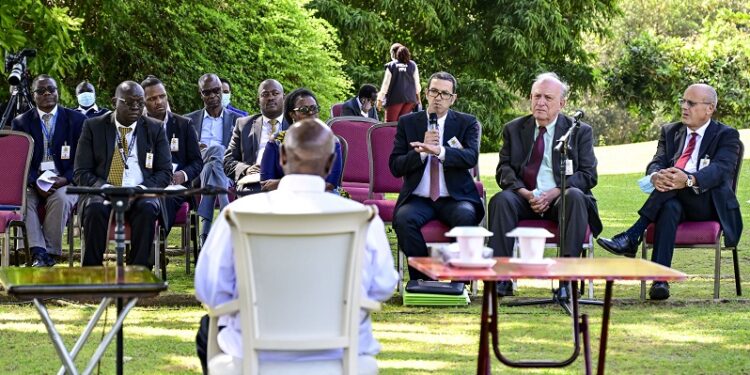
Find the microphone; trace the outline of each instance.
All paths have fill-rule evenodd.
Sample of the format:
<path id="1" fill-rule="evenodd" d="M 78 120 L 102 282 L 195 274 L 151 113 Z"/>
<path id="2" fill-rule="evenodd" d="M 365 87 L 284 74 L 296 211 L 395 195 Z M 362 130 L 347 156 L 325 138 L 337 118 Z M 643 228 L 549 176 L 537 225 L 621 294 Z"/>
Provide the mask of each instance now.
<path id="1" fill-rule="evenodd" d="M 429 127 L 428 125 L 429 130 L 437 130 L 438 128 L 437 117 L 436 113 L 430 113 L 429 116 Z"/>
<path id="2" fill-rule="evenodd" d="M 584 116 L 585 114 L 583 110 L 578 109 L 572 116 L 572 118 L 576 121 L 578 121 L 585 117 Z"/>

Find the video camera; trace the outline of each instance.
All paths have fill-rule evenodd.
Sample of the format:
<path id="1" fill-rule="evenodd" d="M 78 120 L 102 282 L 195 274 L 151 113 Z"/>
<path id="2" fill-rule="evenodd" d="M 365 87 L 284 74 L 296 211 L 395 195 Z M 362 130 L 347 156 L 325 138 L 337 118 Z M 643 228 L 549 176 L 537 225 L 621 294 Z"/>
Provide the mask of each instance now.
<path id="1" fill-rule="evenodd" d="M 10 85 L 18 86 L 22 83 L 28 74 L 27 71 L 27 57 L 35 57 L 37 53 L 36 49 L 31 49 L 25 48 L 15 55 L 11 53 L 7 53 L 5 57 L 5 70 L 10 72 L 7 81 Z"/>

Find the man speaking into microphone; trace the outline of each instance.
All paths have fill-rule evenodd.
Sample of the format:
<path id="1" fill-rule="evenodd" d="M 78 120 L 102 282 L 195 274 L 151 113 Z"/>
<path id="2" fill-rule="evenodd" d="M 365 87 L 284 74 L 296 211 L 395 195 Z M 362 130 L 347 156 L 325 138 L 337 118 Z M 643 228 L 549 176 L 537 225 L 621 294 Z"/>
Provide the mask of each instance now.
<path id="1" fill-rule="evenodd" d="M 504 126 L 502 147 L 499 153 L 499 163 L 496 170 L 496 180 L 502 191 L 494 195 L 488 204 L 489 218 L 489 228 L 494 234 L 489 243 L 495 256 L 512 257 L 514 239 L 506 236 L 522 219 L 545 219 L 557 221 L 561 190 L 560 166 L 560 152 L 553 150 L 559 139 L 574 125 L 573 119 L 559 113 L 566 104 L 568 86 L 554 73 L 544 73 L 537 76 L 532 85 L 530 97 L 532 113 L 514 120 Z M 597 184 L 596 158 L 594 154 L 592 128 L 583 122 L 568 142 L 570 146 L 566 168 L 565 240 L 563 256 L 579 256 L 588 225 L 595 236 L 601 232 L 602 226 L 598 214 L 596 202 L 590 190 Z M 508 282 L 497 282 L 497 293 L 501 296 L 512 295 L 512 283 Z M 579 111 L 575 116 L 582 117 L 583 113 Z"/>
<path id="2" fill-rule="evenodd" d="M 438 72 L 430 77 L 425 93 L 428 103 L 426 110 L 400 117 L 394 142 L 394 147 L 389 159 L 390 172 L 396 177 L 403 177 L 404 181 L 395 208 L 393 225 L 401 248 L 407 256 L 427 256 L 427 248 L 420 229 L 428 221 L 438 219 L 450 227 L 478 225 L 484 215 L 484 209 L 472 178 L 470 171 L 478 163 L 479 147 L 479 123 L 474 116 L 450 110 L 451 105 L 456 101 L 457 81 L 450 73 Z M 427 276 L 409 267 L 410 280 L 429 280 Z"/>

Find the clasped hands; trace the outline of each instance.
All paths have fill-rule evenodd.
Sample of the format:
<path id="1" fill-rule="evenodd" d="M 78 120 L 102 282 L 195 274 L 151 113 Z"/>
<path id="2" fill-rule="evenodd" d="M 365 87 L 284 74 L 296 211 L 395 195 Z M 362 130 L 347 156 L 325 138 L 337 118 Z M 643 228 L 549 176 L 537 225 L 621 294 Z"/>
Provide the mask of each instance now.
<path id="1" fill-rule="evenodd" d="M 661 192 L 665 192 L 669 191 L 682 189 L 686 187 L 688 176 L 683 170 L 675 167 L 669 167 L 671 168 L 662 169 L 651 176 L 651 181 L 655 189 Z"/>
<path id="2" fill-rule="evenodd" d="M 59 188 L 68 184 L 68 180 L 63 176 L 59 176 L 50 178 L 55 181 L 52 186 L 48 191 L 44 191 L 34 184 L 37 194 L 41 197 L 45 199 L 52 195 Z"/>
<path id="3" fill-rule="evenodd" d="M 438 155 L 440 154 L 441 148 L 439 140 L 439 134 L 438 130 L 429 130 L 425 132 L 425 133 L 423 142 L 411 142 L 410 146 L 414 148 L 414 150 L 420 153 L 424 152 L 429 154 Z"/>
<path id="4" fill-rule="evenodd" d="M 551 189 L 542 193 L 536 197 L 533 194 L 533 192 L 525 188 L 521 188 L 516 191 L 520 196 L 528 201 L 533 211 L 538 214 L 542 214 L 548 210 L 556 199 L 560 196 L 560 188 L 555 188 Z"/>

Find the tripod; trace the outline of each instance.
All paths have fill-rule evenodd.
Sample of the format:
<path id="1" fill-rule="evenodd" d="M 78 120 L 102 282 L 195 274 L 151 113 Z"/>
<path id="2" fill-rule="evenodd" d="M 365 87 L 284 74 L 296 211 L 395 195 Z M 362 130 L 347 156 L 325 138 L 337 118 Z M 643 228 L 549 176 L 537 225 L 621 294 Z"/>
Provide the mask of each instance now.
<path id="1" fill-rule="evenodd" d="M 573 123 L 566 133 L 558 140 L 554 150 L 560 153 L 560 193 L 558 213 L 558 256 L 565 253 L 565 241 L 567 225 L 566 220 L 566 188 L 567 175 L 573 173 L 572 161 L 569 163 L 568 155 L 572 148 L 570 141 L 575 135 L 580 125 L 580 119 L 583 115 L 582 111 L 573 116 Z M 550 299 L 545 299 L 525 301 L 520 301 L 509 303 L 505 306 L 522 306 L 548 304 L 559 304 L 569 316 L 573 313 L 571 305 L 572 301 L 577 298 L 578 288 L 574 286 L 572 292 L 577 295 L 571 296 L 571 291 L 560 281 L 559 288 L 566 288 L 567 294 L 567 298 L 563 295 L 562 291 L 552 287 L 551 291 L 552 295 Z M 603 302 L 594 300 L 582 299 L 577 300 L 578 304 L 603 306 Z"/>
<path id="2" fill-rule="evenodd" d="M 13 86 L 13 90 L 10 98 L 3 112 L 2 117 L 0 120 L 0 130 L 3 130 L 5 126 L 11 122 L 16 116 L 29 110 L 35 108 L 30 93 L 28 86 L 28 80 L 24 79 L 19 85 Z"/>

